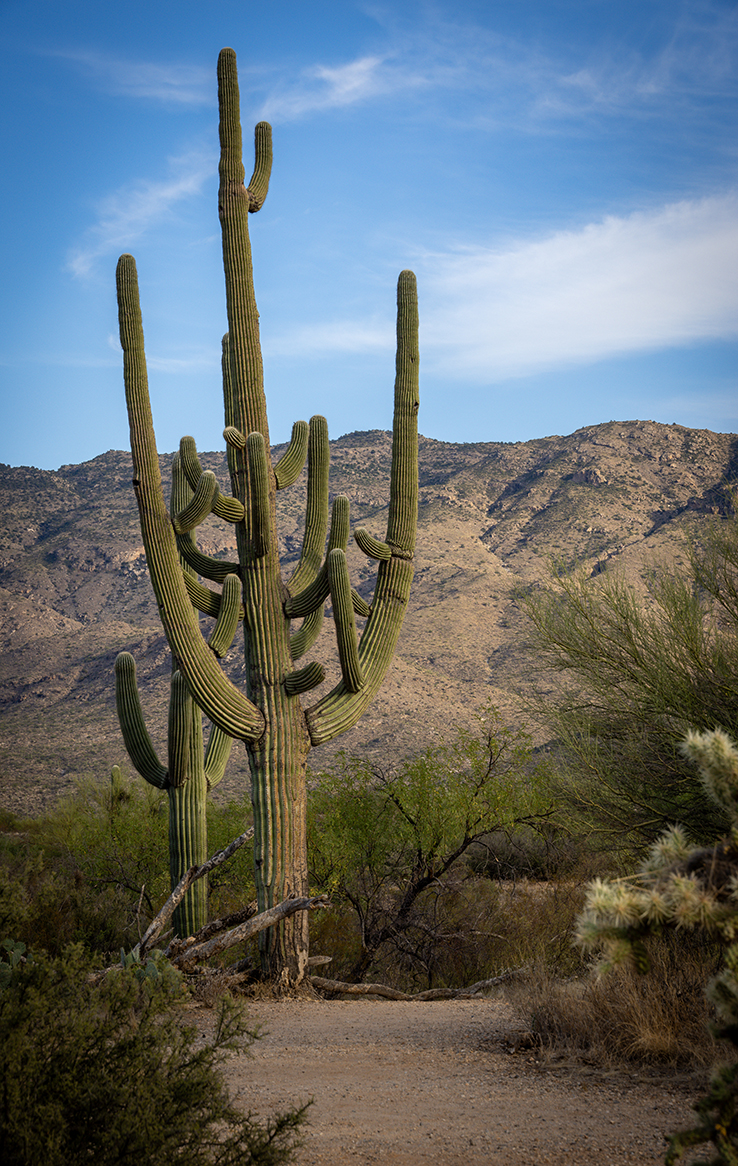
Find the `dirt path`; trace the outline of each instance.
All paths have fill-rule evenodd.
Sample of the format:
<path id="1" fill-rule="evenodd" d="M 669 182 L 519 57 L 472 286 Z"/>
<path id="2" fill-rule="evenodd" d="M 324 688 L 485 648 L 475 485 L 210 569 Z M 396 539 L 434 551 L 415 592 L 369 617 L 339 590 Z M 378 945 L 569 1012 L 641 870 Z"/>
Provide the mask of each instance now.
<path id="1" fill-rule="evenodd" d="M 411 1003 L 360 1000 L 355 1002 L 255 1002 L 249 1012 L 267 1034 L 254 1046 L 252 1058 L 233 1056 L 226 1073 L 235 1100 L 264 1114 L 314 1097 L 299 1166 L 359 1166 L 380 1162 L 385 1166 L 614 1166 L 663 1163 L 665 1134 L 690 1123 L 695 1084 L 669 1078 L 654 1080 L 637 1073 L 609 1075 L 585 1070 L 554 1070 L 537 1067 L 532 1052 L 505 1053 L 499 1041 L 519 1028 L 507 1003 L 483 998 L 478 1001 Z"/>

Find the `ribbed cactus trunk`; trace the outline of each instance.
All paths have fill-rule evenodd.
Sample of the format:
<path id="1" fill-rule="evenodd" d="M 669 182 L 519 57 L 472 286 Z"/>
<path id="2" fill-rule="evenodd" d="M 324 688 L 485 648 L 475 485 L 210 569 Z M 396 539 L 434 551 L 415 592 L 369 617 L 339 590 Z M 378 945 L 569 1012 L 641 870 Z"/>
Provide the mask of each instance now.
<path id="1" fill-rule="evenodd" d="M 327 425 L 322 417 L 296 423 L 287 453 L 272 467 L 248 226 L 248 214 L 259 210 L 267 193 L 271 164 L 271 128 L 263 122 L 256 127 L 254 173 L 245 186 L 235 53 L 225 48 L 218 62 L 221 149 L 219 207 L 223 244 L 228 330 L 223 343 L 223 384 L 231 498 L 221 495 L 212 473 L 202 471 L 192 438 L 182 438 L 178 463 L 191 491 L 185 504 L 175 506 L 170 522 L 163 500 L 148 394 L 136 271 L 132 256 L 122 256 L 118 266 L 119 311 L 136 492 L 148 565 L 164 628 L 181 678 L 192 698 L 211 720 L 218 758 L 228 737 L 245 741 L 250 761 L 255 834 L 254 861 L 259 907 L 265 909 L 292 895 L 307 896 L 306 813 L 306 762 L 310 746 L 322 744 L 354 725 L 376 694 L 391 659 L 406 609 L 413 569 L 417 505 L 418 324 L 414 275 L 403 271 L 398 284 L 398 338 L 390 512 L 385 542 L 358 527 L 353 533 L 361 551 L 379 563 L 374 599 L 369 606 L 350 585 L 345 553 L 350 531 L 348 499 L 336 496 L 329 521 Z M 308 956 L 307 916 L 300 913 L 262 935 L 262 970 L 285 989 L 299 985 L 305 976 Z M 306 525 L 299 564 L 285 584 L 280 570 L 276 521 L 276 491 L 293 485 L 308 458 Z M 307 710 L 299 698 L 322 682 L 325 671 L 315 660 L 296 670 L 294 663 L 308 652 L 320 634 L 326 600 L 331 599 L 342 678 L 334 688 Z M 235 527 L 238 562 L 226 563 L 201 554 L 190 532 L 211 512 Z M 248 691 L 243 695 L 226 679 L 215 659 L 230 641 L 239 618 L 243 620 Z M 197 610 L 217 619 L 207 646 L 200 635 Z M 195 818 L 185 808 L 178 831 L 186 834 Z M 197 581 L 196 576 L 223 585 L 220 593 Z M 355 616 L 367 620 L 360 636 Z"/>

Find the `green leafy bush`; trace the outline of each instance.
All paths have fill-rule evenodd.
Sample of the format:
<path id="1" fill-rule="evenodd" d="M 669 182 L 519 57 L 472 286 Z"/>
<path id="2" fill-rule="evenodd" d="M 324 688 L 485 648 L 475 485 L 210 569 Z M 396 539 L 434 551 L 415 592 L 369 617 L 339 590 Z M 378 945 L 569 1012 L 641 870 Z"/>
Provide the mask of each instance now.
<path id="1" fill-rule="evenodd" d="M 358 980 L 378 965 L 395 980 L 422 977 L 428 986 L 447 983 L 442 954 L 462 946 L 471 960 L 480 912 L 489 931 L 490 886 L 472 889 L 470 867 L 463 861 L 475 844 L 495 830 L 515 831 L 522 823 L 545 818 L 544 776 L 532 763 L 528 737 L 505 728 L 493 708 L 481 715 L 478 733 L 459 732 L 445 744 L 387 770 L 354 758 L 345 758 L 338 768 L 311 778 L 308 827 L 308 851 L 312 885 L 331 894 L 344 923 L 337 927 L 335 912 L 312 926 L 313 937 L 321 945 L 337 940 L 346 978 Z"/>
<path id="2" fill-rule="evenodd" d="M 84 781 L 55 808 L 39 819 L 24 820 L 7 817 L 0 835 L 0 935 L 10 935 L 57 956 L 69 942 L 79 942 L 105 962 L 124 948 L 132 949 L 169 892 L 168 855 L 168 814 L 165 796 L 140 781 L 116 777 L 114 781 Z M 223 915 L 243 907 L 254 897 L 251 848 L 245 847 L 211 876 L 211 915 Z M 238 803 L 221 806 L 211 804 L 207 812 L 212 849 L 219 850 L 244 830 L 248 822 L 248 811 Z"/>
<path id="3" fill-rule="evenodd" d="M 533 660 L 540 668 L 558 673 L 559 693 L 548 693 L 536 710 L 552 735 L 554 756 L 559 762 L 561 791 L 585 832 L 599 834 L 601 847 L 621 849 L 626 856 L 642 852 L 672 823 L 687 825 L 696 842 L 707 842 L 729 827 L 724 810 L 707 795 L 680 750 L 680 741 L 689 729 L 710 730 L 718 726 L 738 737 L 738 518 L 730 516 L 699 527 L 684 567 L 673 565 L 654 571 L 642 598 L 617 570 L 591 573 L 554 564 L 549 585 L 518 594 L 518 603 L 530 620 Z"/>
<path id="4" fill-rule="evenodd" d="M 89 974 L 88 957 L 81 947 L 69 947 L 60 957 L 24 959 L 19 944 L 6 943 L 0 988 L 0 1159 L 7 1166 L 69 1166 L 84 1162 L 137 1166 L 165 1163 L 271 1166 L 291 1160 L 305 1109 L 292 1110 L 264 1123 L 232 1107 L 219 1069 L 227 1050 L 247 1046 L 254 1038 L 239 1012 L 228 999 L 222 1002 L 212 1043 L 202 1044 L 176 1011 L 183 991 L 178 974 L 151 964 L 110 970 L 98 985 Z"/>

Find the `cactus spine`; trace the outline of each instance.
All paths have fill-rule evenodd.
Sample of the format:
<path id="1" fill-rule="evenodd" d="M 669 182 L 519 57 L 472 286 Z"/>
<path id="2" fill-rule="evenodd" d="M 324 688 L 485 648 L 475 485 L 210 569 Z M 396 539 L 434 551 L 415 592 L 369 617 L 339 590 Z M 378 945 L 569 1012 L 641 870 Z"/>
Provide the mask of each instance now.
<path id="1" fill-rule="evenodd" d="M 351 588 L 344 556 L 350 531 L 348 499 L 336 497 L 329 523 L 327 426 L 323 417 L 296 423 L 286 455 L 272 468 L 247 215 L 260 210 L 267 193 L 271 164 L 271 129 L 265 122 L 255 128 L 255 172 L 245 186 L 235 52 L 224 48 L 218 62 L 221 149 L 219 211 L 222 230 L 228 328 L 222 347 L 227 452 L 233 497 L 222 497 L 210 475 L 202 472 L 192 439 L 183 439 L 179 457 L 193 496 L 170 520 L 164 504 L 149 400 L 135 263 L 131 256 L 121 256 L 117 276 L 120 328 L 136 492 L 147 559 L 162 622 L 180 674 L 189 694 L 222 734 L 244 741 L 250 757 L 255 834 L 254 856 L 259 907 L 265 910 L 291 894 L 307 894 L 305 765 L 310 746 L 323 744 L 354 725 L 376 694 L 390 662 L 405 613 L 412 576 L 417 510 L 418 321 L 415 277 L 404 271 L 398 280 L 397 349 L 390 508 L 386 539 L 381 542 L 362 531 L 357 544 L 379 563 L 374 599 L 370 606 Z M 239 579 L 247 668 L 247 693 L 237 690 L 217 666 L 217 626 L 208 646 L 200 634 L 196 609 L 212 614 L 235 602 L 188 578 L 181 561 L 202 578 L 223 585 L 228 574 Z M 296 481 L 307 457 L 308 487 L 304 537 L 300 562 L 287 583 L 282 582 L 276 531 L 276 491 Z M 307 915 L 301 914 L 263 935 L 263 969 L 285 987 L 300 984 L 307 966 Z M 334 689 L 305 710 L 300 697 L 322 681 L 323 669 L 316 661 L 296 670 L 295 662 L 311 648 L 320 631 L 325 603 L 330 596 L 333 604 L 342 677 Z M 227 565 L 200 554 L 190 533 L 208 510 L 235 525 L 238 562 Z M 356 613 L 368 620 L 359 636 Z"/>

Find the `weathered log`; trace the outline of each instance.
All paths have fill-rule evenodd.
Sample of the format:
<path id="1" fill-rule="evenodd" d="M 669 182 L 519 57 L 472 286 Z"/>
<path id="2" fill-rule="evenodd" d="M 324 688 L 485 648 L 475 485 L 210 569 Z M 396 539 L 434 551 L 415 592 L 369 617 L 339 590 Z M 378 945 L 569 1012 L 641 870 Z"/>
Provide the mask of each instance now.
<path id="1" fill-rule="evenodd" d="M 174 966 L 185 972 L 190 972 L 199 963 L 264 930 L 301 911 L 308 911 L 331 905 L 326 894 L 309 898 L 295 898 L 289 899 L 253 917 L 234 928 L 203 943 L 196 942 L 193 937 L 182 945 L 182 941 L 175 941 L 165 953 Z"/>
<path id="2" fill-rule="evenodd" d="M 312 985 L 316 988 L 336 993 L 356 995 L 374 995 L 393 1000 L 406 1001 L 427 1001 L 472 998 L 484 991 L 527 973 L 530 969 L 526 967 L 507 970 L 499 975 L 486 980 L 477 982 L 467 987 L 457 989 L 445 988 L 431 989 L 413 994 L 405 993 L 381 984 L 348 983 L 317 976 L 310 976 Z"/>
<path id="3" fill-rule="evenodd" d="M 255 834 L 252 826 L 222 850 L 200 865 L 192 867 L 187 871 L 154 919 L 134 951 L 142 961 L 147 951 L 166 927 L 179 904 L 183 899 L 191 885 L 227 860 Z"/>

